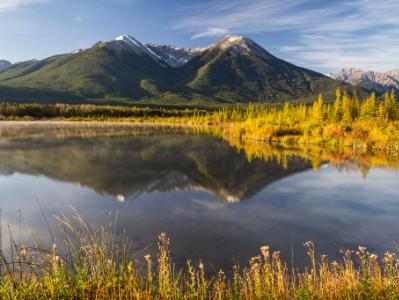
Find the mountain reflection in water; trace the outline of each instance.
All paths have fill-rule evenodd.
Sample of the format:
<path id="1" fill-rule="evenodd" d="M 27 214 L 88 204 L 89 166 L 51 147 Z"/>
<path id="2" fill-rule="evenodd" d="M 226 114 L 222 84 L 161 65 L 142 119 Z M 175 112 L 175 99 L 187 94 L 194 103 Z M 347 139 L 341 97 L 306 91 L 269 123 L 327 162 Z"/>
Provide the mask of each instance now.
<path id="1" fill-rule="evenodd" d="M 114 127 L 108 128 L 95 127 L 84 130 L 77 128 L 50 127 L 47 133 L 38 127 L 38 132 L 31 128 L 26 128 L 26 135 L 22 134 L 23 130 L 18 131 L 21 138 L 16 138 L 16 135 L 3 139 L 0 151 L 0 172 L 12 174 L 14 172 L 33 175 L 42 175 L 65 182 L 77 183 L 90 188 L 101 194 L 114 196 L 120 201 L 132 201 L 144 192 L 163 192 L 177 190 L 205 191 L 228 203 L 234 203 L 248 198 L 258 191 L 274 181 L 311 167 L 305 160 L 295 157 L 289 159 L 288 167 L 284 168 L 273 160 L 256 159 L 249 161 L 243 152 L 239 152 L 227 143 L 205 134 L 183 134 L 176 128 L 123 127 L 118 136 Z"/>

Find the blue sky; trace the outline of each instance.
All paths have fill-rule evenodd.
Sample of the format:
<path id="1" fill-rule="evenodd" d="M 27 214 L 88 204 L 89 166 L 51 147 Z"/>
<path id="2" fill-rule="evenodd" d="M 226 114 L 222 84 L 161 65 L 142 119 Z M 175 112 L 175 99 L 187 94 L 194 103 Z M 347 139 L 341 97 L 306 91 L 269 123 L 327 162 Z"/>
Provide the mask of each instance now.
<path id="1" fill-rule="evenodd" d="M 331 72 L 347 66 L 384 71 L 399 67 L 399 0 L 355 0 L 351 1 L 337 0 L 0 0 L 0 59 L 7 59 L 13 62 L 37 58 L 44 58 L 52 55 L 88 47 L 100 40 L 109 40 L 121 34 L 129 34 L 144 42 L 168 43 L 178 46 L 205 46 L 214 42 L 226 34 L 241 34 L 250 37 L 276 56 L 302 66 L 322 72 Z"/>

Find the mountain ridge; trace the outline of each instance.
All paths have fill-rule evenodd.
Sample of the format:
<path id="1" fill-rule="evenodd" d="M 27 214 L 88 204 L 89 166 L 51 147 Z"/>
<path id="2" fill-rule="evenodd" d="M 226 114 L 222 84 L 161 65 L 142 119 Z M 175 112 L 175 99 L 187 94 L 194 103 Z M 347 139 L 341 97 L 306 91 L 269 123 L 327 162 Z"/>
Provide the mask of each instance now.
<path id="1" fill-rule="evenodd" d="M 31 96 L 40 100 L 41 90 L 66 94 L 83 99 L 101 101 L 122 101 L 131 103 L 144 102 L 156 102 L 160 104 L 215 103 L 277 102 L 293 100 L 305 100 L 310 101 L 321 92 L 332 96 L 337 87 L 351 89 L 350 85 L 331 79 L 317 72 L 299 67 L 276 57 L 247 37 L 230 35 L 205 48 L 179 48 L 165 45 L 143 44 L 132 36 L 122 35 L 113 40 L 105 42 L 100 41 L 89 48 L 54 56 L 38 61 L 31 61 L 13 65 L 0 74 L 0 87 L 38 91 Z M 62 97 L 51 101 L 69 102 Z"/>
<path id="2" fill-rule="evenodd" d="M 329 74 L 330 77 L 337 80 L 341 80 L 345 82 L 350 84 L 359 86 L 364 88 L 370 91 L 375 91 L 379 93 L 383 93 L 390 90 L 394 89 L 399 91 L 399 69 L 392 69 L 386 72 L 378 72 L 370 70 L 366 71 L 358 68 L 344 68 L 334 74 Z"/>
<path id="3" fill-rule="evenodd" d="M 12 63 L 7 60 L 0 60 L 0 72 L 7 69 L 12 66 Z"/>

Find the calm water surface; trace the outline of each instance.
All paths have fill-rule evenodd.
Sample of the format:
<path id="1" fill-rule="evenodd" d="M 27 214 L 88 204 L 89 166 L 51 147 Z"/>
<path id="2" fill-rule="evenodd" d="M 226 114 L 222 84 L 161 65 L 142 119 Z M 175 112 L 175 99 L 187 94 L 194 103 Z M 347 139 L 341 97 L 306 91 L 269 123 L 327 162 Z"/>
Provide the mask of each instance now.
<path id="1" fill-rule="evenodd" d="M 118 234 L 124 231 L 131 240 L 137 256 L 155 252 L 157 236 L 165 231 L 172 240 L 172 253 L 175 261 L 182 263 L 190 258 L 195 261 L 201 258 L 216 268 L 229 268 L 234 260 L 244 264 L 252 256 L 256 255 L 260 246 L 267 245 L 282 251 L 287 259 L 291 260 L 292 251 L 297 261 L 303 261 L 304 250 L 302 244 L 309 240 L 314 241 L 318 251 L 337 257 L 341 248 L 353 249 L 361 244 L 378 253 L 395 249 L 395 242 L 399 242 L 399 173 L 391 169 L 376 168 L 369 171 L 366 177 L 352 165 L 338 168 L 325 161 L 316 173 L 310 162 L 297 156 L 289 156 L 284 168 L 277 158 L 266 161 L 261 159 L 248 160 L 246 155 L 223 141 L 206 134 L 185 133 L 178 129 L 131 127 L 120 128 L 65 126 L 4 126 L 0 127 L 0 207 L 2 211 L 3 243 L 5 249 L 8 224 L 18 240 L 29 240 L 31 227 L 46 241 L 49 235 L 40 208 L 41 206 L 55 231 L 57 227 L 53 215 L 71 214 L 69 204 L 78 210 L 91 225 L 103 225 L 108 223 L 110 211 L 118 214 Z"/>

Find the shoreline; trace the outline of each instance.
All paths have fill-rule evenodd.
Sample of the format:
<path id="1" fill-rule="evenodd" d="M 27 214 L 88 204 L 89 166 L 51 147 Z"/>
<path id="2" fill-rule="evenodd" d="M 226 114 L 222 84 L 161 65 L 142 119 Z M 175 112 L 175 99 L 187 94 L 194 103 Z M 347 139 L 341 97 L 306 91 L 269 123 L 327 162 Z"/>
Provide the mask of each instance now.
<path id="1" fill-rule="evenodd" d="M 222 124 L 213 124 L 197 123 L 175 122 L 134 121 L 118 121 L 96 120 L 62 120 L 50 119 L 48 120 L 0 120 L 0 126 L 12 126 L 19 125 L 26 126 L 34 124 L 37 125 L 63 125 L 67 126 L 92 125 L 110 125 L 110 127 L 115 126 L 145 126 L 154 127 L 158 126 L 181 127 L 215 127 L 225 128 L 230 126 L 231 124 L 226 123 Z"/>
<path id="2" fill-rule="evenodd" d="M 225 122 L 218 124 L 212 124 L 205 122 L 197 122 L 172 121 L 168 122 L 129 120 L 122 121 L 120 120 L 89 120 L 59 119 L 36 119 L 26 120 L 20 119 L 18 120 L 0 120 L 0 128 L 15 127 L 25 128 L 45 126 L 47 127 L 56 126 L 68 128 L 86 127 L 87 128 L 122 128 L 145 127 L 152 128 L 160 127 L 197 129 L 202 128 L 203 130 L 212 129 L 221 129 L 217 134 L 220 138 L 231 143 L 233 139 L 245 143 L 249 142 L 271 144 L 293 147 L 294 146 L 300 147 L 317 146 L 334 149 L 342 148 L 356 152 L 360 151 L 365 152 L 384 151 L 396 156 L 399 156 L 399 146 L 394 144 L 382 145 L 375 145 L 371 146 L 366 144 L 365 141 L 352 139 L 352 143 L 346 144 L 344 139 L 336 139 L 322 140 L 303 135 L 286 135 L 280 136 L 258 137 L 252 133 L 243 134 L 239 131 L 246 128 L 245 122 Z"/>

